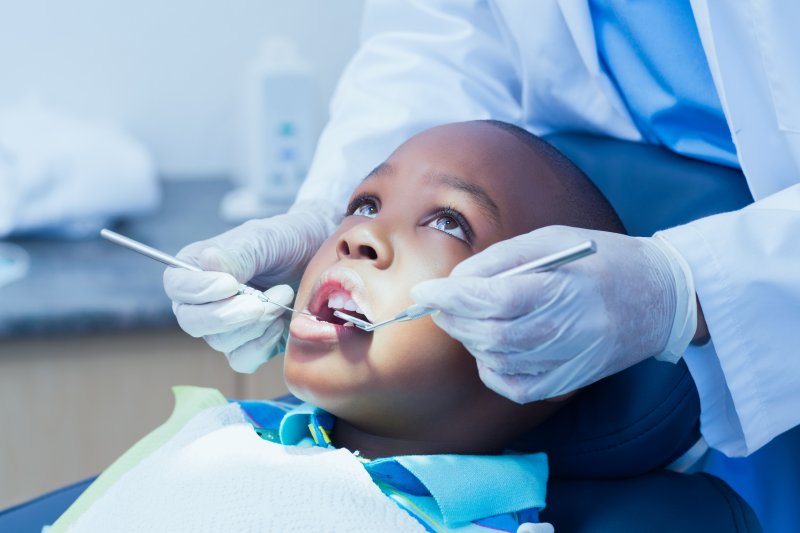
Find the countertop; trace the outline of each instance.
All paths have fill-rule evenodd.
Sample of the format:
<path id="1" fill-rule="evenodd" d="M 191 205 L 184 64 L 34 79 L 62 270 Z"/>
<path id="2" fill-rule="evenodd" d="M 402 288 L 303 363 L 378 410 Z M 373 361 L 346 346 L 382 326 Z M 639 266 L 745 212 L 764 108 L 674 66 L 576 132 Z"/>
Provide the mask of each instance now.
<path id="1" fill-rule="evenodd" d="M 74 241 L 27 237 L 8 240 L 26 249 L 31 259 L 30 270 L 25 278 L 0 288 L 0 338 L 121 330 L 136 328 L 171 327 L 176 324 L 169 300 L 164 293 L 162 285 L 163 265 L 138 254 L 98 238 Z M 218 217 L 218 207 L 223 194 L 233 186 L 227 180 L 163 181 L 162 203 L 156 212 L 146 216 L 123 220 L 111 226 L 113 230 L 172 254 L 176 253 L 186 244 L 218 234 L 232 227 Z"/>

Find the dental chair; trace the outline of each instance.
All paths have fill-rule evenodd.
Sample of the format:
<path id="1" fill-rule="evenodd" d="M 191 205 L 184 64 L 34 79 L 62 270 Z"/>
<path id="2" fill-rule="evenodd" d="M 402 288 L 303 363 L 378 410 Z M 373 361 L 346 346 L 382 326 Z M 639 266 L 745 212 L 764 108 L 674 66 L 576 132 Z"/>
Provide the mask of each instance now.
<path id="1" fill-rule="evenodd" d="M 707 474 L 681 474 L 671 470 L 688 471 L 707 448 L 699 433 L 699 400 L 693 380 L 683 360 L 674 365 L 648 360 L 584 389 L 567 407 L 516 444 L 520 450 L 546 450 L 551 470 L 547 499 L 548 505 L 540 517 L 554 524 L 556 531 L 738 531 L 761 531 L 758 519 L 745 501 L 721 480 Z M 678 156 L 660 147 L 579 134 L 556 134 L 546 139 L 576 163 L 608 198 L 631 236 L 644 236 L 709 215 L 738 209 L 753 202 L 742 171 Z"/>
<path id="2" fill-rule="evenodd" d="M 762 530 L 750 506 L 724 482 L 707 474 L 685 473 L 705 449 L 699 430 L 699 397 L 685 363 L 671 364 L 648 360 L 586 388 L 555 416 L 512 446 L 521 451 L 547 451 L 551 468 L 546 507 L 540 518 L 553 524 L 558 533 L 580 532 L 663 531 L 697 532 L 718 531 L 757 532 Z M 732 169 L 683 158 L 658 147 L 577 134 L 557 134 L 547 139 L 578 165 L 608 198 L 631 235 L 644 235 L 711 214 L 738 209 L 752 202 L 743 174 Z M 0 532 L 40 532 L 43 525 L 52 524 L 91 483 L 91 478 L 0 512 Z M 631 178 L 640 175 L 647 176 L 647 182 Z"/>

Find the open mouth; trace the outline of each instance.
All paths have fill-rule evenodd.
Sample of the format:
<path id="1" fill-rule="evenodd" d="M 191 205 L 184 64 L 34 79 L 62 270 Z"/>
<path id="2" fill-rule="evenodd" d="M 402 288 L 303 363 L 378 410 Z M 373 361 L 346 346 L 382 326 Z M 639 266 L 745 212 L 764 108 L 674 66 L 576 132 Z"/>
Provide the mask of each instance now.
<path id="1" fill-rule="evenodd" d="M 320 350 L 324 353 L 328 353 L 331 347 L 346 342 L 362 342 L 371 338 L 372 333 L 361 329 L 344 319 L 334 316 L 337 311 L 368 322 L 373 322 L 373 312 L 370 306 L 369 294 L 364 282 L 356 272 L 349 268 L 337 267 L 323 272 L 310 292 L 305 309 L 312 316 L 302 315 L 294 315 L 290 325 L 290 341 L 303 353 L 316 353 Z"/>
<path id="2" fill-rule="evenodd" d="M 353 298 L 352 294 L 338 283 L 325 283 L 317 292 L 313 297 L 308 310 L 321 322 L 326 322 L 334 325 L 348 327 L 354 327 L 353 324 L 334 315 L 334 311 L 340 311 L 354 317 L 368 322 L 370 321 L 358 302 Z"/>

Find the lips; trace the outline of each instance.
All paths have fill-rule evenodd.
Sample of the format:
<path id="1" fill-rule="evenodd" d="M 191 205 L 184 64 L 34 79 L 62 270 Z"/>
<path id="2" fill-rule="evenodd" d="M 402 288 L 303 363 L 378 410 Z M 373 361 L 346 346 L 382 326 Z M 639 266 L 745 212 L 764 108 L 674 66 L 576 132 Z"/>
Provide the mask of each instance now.
<path id="1" fill-rule="evenodd" d="M 358 274 L 348 269 L 338 268 L 324 272 L 312 290 L 310 299 L 307 307 L 309 312 L 316 316 L 320 321 L 327 322 L 337 325 L 344 325 L 346 321 L 334 316 L 334 311 L 338 310 L 370 322 L 372 314 L 367 297 L 367 292 L 363 282 Z"/>
<path id="2" fill-rule="evenodd" d="M 290 334 L 294 339 L 317 346 L 336 344 L 352 336 L 371 336 L 372 334 L 359 329 L 344 320 L 334 316 L 334 311 L 339 310 L 356 317 L 371 321 L 372 313 L 363 281 L 353 270 L 338 268 L 325 271 L 313 288 L 306 308 L 315 318 L 302 314 L 295 314 L 290 325 Z"/>

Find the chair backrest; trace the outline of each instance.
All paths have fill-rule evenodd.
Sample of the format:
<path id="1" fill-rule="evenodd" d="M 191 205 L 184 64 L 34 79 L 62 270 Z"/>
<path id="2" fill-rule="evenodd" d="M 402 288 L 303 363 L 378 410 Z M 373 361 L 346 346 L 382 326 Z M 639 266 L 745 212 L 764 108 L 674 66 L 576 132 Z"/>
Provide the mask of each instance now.
<path id="1" fill-rule="evenodd" d="M 522 450 L 545 450 L 548 454 L 552 476 L 583 479 L 625 477 L 641 474 L 667 465 L 687 451 L 699 438 L 699 402 L 695 386 L 686 366 L 682 361 L 675 365 L 648 360 L 586 388 L 555 416 L 515 443 L 514 448 Z M 580 167 L 604 194 L 619 215 L 629 234 L 646 237 L 657 231 L 717 213 L 739 209 L 752 201 L 744 176 L 739 170 L 682 157 L 660 147 L 579 134 L 557 134 L 546 139 Z"/>

